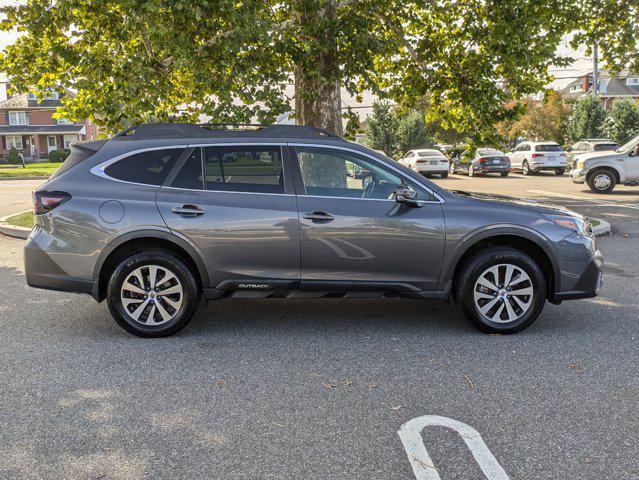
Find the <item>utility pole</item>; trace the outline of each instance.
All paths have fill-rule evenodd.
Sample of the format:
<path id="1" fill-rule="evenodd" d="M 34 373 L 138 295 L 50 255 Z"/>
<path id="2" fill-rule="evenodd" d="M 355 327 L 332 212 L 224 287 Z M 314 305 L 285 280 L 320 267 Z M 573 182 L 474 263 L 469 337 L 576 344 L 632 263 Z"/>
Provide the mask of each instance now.
<path id="1" fill-rule="evenodd" d="M 595 99 L 598 94 L 599 83 L 598 60 L 598 46 L 596 41 L 593 46 L 593 90 L 592 94 Z"/>

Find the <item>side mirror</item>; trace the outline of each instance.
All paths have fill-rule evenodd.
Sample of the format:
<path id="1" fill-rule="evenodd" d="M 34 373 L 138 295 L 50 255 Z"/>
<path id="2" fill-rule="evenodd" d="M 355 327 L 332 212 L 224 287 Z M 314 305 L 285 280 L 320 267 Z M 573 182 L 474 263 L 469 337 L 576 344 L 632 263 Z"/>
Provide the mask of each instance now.
<path id="1" fill-rule="evenodd" d="M 409 185 L 404 184 L 398 187 L 395 191 L 395 197 L 397 202 L 405 204 L 414 207 L 423 207 L 423 202 L 416 199 L 417 193 L 415 189 Z"/>

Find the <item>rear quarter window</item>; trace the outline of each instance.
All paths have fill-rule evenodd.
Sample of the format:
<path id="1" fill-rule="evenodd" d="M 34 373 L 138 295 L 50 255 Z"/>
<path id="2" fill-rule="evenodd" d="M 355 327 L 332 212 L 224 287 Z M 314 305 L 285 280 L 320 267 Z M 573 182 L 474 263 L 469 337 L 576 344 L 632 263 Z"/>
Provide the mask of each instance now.
<path id="1" fill-rule="evenodd" d="M 164 149 L 147 151 L 133 154 L 122 159 L 106 167 L 104 171 L 106 175 L 115 179 L 128 182 L 152 185 L 161 185 L 173 167 L 184 150 L 182 147 L 178 149 Z"/>

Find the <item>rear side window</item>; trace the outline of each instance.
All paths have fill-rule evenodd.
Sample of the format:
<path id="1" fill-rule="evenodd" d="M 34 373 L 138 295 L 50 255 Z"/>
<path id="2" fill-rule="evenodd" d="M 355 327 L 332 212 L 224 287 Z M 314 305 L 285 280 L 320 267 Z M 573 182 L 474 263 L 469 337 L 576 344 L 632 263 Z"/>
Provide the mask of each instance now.
<path id="1" fill-rule="evenodd" d="M 535 147 L 535 151 L 540 152 L 558 152 L 562 151 L 562 149 L 559 145 L 555 145 L 550 144 L 546 145 L 538 145 Z"/>
<path id="2" fill-rule="evenodd" d="M 168 149 L 154 150 L 137 153 L 129 156 L 112 164 L 105 168 L 105 174 L 115 179 L 129 182 L 152 185 L 161 185 L 177 161 L 184 149 L 180 148 L 176 149 Z"/>
<path id="3" fill-rule="evenodd" d="M 235 147 L 205 147 L 204 152 L 204 163 L 205 185 L 206 190 L 248 192 L 263 193 L 284 193 L 284 184 L 282 160 L 280 146 L 237 146 Z"/>

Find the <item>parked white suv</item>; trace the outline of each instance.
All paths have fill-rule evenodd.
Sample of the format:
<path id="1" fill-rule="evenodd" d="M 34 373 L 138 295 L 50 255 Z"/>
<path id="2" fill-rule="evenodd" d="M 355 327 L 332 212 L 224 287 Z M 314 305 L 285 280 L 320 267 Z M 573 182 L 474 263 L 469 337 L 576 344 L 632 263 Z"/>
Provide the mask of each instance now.
<path id="1" fill-rule="evenodd" d="M 571 180 L 575 183 L 587 183 L 591 191 L 598 193 L 610 193 L 618 183 L 634 186 L 639 185 L 639 135 L 614 151 L 605 151 L 583 154 L 575 157 L 575 168 L 569 174 Z"/>
<path id="2" fill-rule="evenodd" d="M 529 175 L 544 170 L 553 170 L 558 175 L 563 175 L 566 169 L 566 154 L 560 145 L 554 142 L 538 142 L 524 141 L 508 154 L 511 162 L 511 170 L 520 170 L 525 175 Z"/>
<path id="3" fill-rule="evenodd" d="M 438 150 L 432 149 L 414 149 L 408 151 L 398 162 L 414 171 L 415 171 L 424 175 L 435 174 L 439 174 L 443 178 L 448 177 L 449 161 L 443 153 Z"/>

